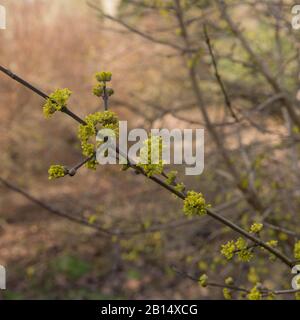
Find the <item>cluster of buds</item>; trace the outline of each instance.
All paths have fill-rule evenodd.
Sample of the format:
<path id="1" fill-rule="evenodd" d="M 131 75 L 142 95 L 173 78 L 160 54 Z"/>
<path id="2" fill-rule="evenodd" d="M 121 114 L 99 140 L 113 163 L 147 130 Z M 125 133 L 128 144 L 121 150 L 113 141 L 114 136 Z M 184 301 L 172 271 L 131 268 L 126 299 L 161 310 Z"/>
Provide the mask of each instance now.
<path id="1" fill-rule="evenodd" d="M 100 84 L 95 85 L 93 89 L 93 94 L 98 97 L 104 97 L 105 92 L 108 96 L 110 96 L 114 94 L 114 90 L 111 88 L 106 87 L 106 85 L 102 83 L 98 83 Z"/>
<path id="2" fill-rule="evenodd" d="M 205 215 L 206 213 L 206 209 L 210 207 L 210 205 L 206 204 L 206 202 L 202 194 L 194 191 L 188 191 L 186 198 L 184 200 L 184 205 L 183 209 L 184 213 L 188 216 L 197 215 Z"/>
<path id="3" fill-rule="evenodd" d="M 55 179 L 63 177 L 68 174 L 68 172 L 67 168 L 61 165 L 52 165 L 49 169 L 48 171 L 49 175 L 49 180 Z"/>
<path id="4" fill-rule="evenodd" d="M 107 110 L 107 105 L 108 97 L 112 96 L 114 94 L 114 90 L 111 88 L 107 87 L 107 82 L 110 82 L 112 78 L 112 73 L 110 72 L 102 71 L 104 72 L 99 72 L 95 74 L 96 79 L 99 83 L 94 86 L 93 90 L 93 94 L 97 96 L 98 97 L 102 97 L 105 103 L 105 110 Z"/>
<path id="5" fill-rule="evenodd" d="M 44 115 L 46 118 L 50 118 L 56 111 L 61 111 L 66 107 L 67 103 L 68 100 L 72 93 L 68 88 L 64 88 L 66 89 L 58 89 L 50 95 L 43 107 L 43 111 Z"/>

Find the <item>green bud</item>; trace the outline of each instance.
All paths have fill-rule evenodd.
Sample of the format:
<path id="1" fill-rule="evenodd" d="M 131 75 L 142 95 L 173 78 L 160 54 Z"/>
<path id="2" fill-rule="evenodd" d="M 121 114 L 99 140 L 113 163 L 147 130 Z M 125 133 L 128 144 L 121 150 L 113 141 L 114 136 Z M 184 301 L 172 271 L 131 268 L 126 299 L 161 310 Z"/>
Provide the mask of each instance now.
<path id="1" fill-rule="evenodd" d="M 226 300 L 230 300 L 232 299 L 232 295 L 230 290 L 227 288 L 223 288 L 223 295 Z"/>
<path id="2" fill-rule="evenodd" d="M 294 257 L 298 260 L 300 260 L 300 240 L 296 242 L 294 246 Z"/>
<path id="3" fill-rule="evenodd" d="M 185 190 L 185 186 L 184 183 L 180 182 L 182 183 L 177 183 L 174 188 L 175 190 L 179 192 L 183 192 Z"/>
<path id="4" fill-rule="evenodd" d="M 166 183 L 170 185 L 174 184 L 176 179 L 177 173 L 177 171 L 169 171 L 171 172 L 167 173 L 167 176 Z"/>
<path id="5" fill-rule="evenodd" d="M 95 86 L 94 86 L 93 90 L 93 94 L 99 97 L 103 97 L 104 96 L 104 92 L 106 92 L 107 96 L 112 96 L 114 94 L 114 90 L 111 88 L 106 87 L 105 89 L 105 84 L 101 83 L 100 83 Z"/>
<path id="6" fill-rule="evenodd" d="M 227 277 L 225 280 L 225 284 L 228 285 L 233 285 L 234 281 L 232 277 Z"/>
<path id="7" fill-rule="evenodd" d="M 259 233 L 262 229 L 263 228 L 263 224 L 261 223 L 253 223 L 250 228 L 250 233 Z"/>
<path id="8" fill-rule="evenodd" d="M 94 86 L 93 90 L 93 94 L 99 97 L 101 97 L 102 96 L 104 92 L 104 88 L 103 84 L 96 84 L 98 85 Z"/>
<path id="9" fill-rule="evenodd" d="M 206 287 L 207 286 L 208 276 L 206 274 L 202 274 L 199 278 L 199 280 L 198 280 L 200 284 L 202 287 Z"/>
<path id="10" fill-rule="evenodd" d="M 112 77 L 112 73 L 110 72 L 102 71 L 104 72 L 100 72 L 96 73 L 96 76 L 95 74 L 97 81 L 102 82 L 107 82 L 111 81 Z"/>
<path id="11" fill-rule="evenodd" d="M 111 88 L 106 88 L 106 92 L 108 96 L 112 96 L 114 94 L 114 90 Z"/>

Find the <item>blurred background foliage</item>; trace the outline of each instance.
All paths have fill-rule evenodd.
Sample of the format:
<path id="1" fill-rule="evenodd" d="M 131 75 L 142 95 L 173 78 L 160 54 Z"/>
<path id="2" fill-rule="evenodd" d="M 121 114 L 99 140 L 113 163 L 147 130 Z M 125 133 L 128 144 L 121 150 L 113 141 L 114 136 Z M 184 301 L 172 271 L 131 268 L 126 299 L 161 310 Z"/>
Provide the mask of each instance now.
<path id="1" fill-rule="evenodd" d="M 110 108 L 118 113 L 121 120 L 129 120 L 129 127 L 206 128 L 188 74 L 189 64 L 196 63 L 198 78 L 209 115 L 233 164 L 238 171 L 243 186 L 255 190 L 267 210 L 263 213 L 255 211 L 237 190 L 220 151 L 206 129 L 205 142 L 205 170 L 201 176 L 184 176 L 183 167 L 174 166 L 187 186 L 201 192 L 214 207 L 221 206 L 223 215 L 247 229 L 256 218 L 266 222 L 265 238 L 278 239 L 280 250 L 292 256 L 293 245 L 300 232 L 299 217 L 299 128 L 284 107 L 282 93 L 289 96 L 297 113 L 299 108 L 299 43 L 300 31 L 292 30 L 290 22 L 292 1 L 281 0 L 259 1 L 226 1 L 229 17 L 238 28 L 254 55 L 247 51 L 222 14 L 218 1 L 182 1 L 191 45 L 197 52 L 186 62 L 186 54 L 175 49 L 173 45 L 183 47 L 182 33 L 171 8 L 173 1 L 136 0 L 112 1 L 100 1 L 68 0 L 1 0 L 8 13 L 8 28 L 0 31 L 0 62 L 5 66 L 48 93 L 57 88 L 70 88 L 73 93 L 70 102 L 71 109 L 81 116 L 102 109 L 102 103 L 92 95 L 95 71 L 110 70 L 113 74 L 114 95 L 110 102 Z M 174 267 L 196 277 L 205 272 L 211 280 L 224 283 L 225 277 L 232 276 L 238 284 L 249 288 L 258 281 L 271 288 L 290 289 L 291 272 L 277 261 L 271 261 L 261 252 L 249 263 L 228 262 L 220 253 L 220 245 L 237 235 L 206 217 L 188 220 L 183 217 L 180 202 L 151 182 L 128 172 L 122 172 L 118 166 L 98 167 L 96 173 L 84 168 L 74 177 L 48 181 L 47 170 L 51 163 L 63 163 L 71 166 L 81 160 L 76 124 L 59 113 L 50 122 L 43 119 L 41 99 L 4 75 L 0 75 L 0 164 L 1 176 L 55 207 L 113 230 L 145 230 L 141 233 L 124 236 L 104 235 L 55 216 L 0 185 L 0 264 L 6 265 L 8 274 L 8 290 L 0 292 L 0 297 L 7 299 L 42 298 L 98 299 L 107 298 L 162 298 L 211 299 L 224 298 L 219 288 L 203 288 L 196 282 L 175 272 Z M 203 35 L 202 22 L 207 25 L 221 74 L 234 109 L 241 121 L 234 125 L 215 77 Z M 262 71 L 259 61 L 263 62 L 282 90 L 277 92 Z M 114 19 L 103 17 L 102 9 Z M 157 225 L 161 226 L 152 232 L 146 230 Z"/>

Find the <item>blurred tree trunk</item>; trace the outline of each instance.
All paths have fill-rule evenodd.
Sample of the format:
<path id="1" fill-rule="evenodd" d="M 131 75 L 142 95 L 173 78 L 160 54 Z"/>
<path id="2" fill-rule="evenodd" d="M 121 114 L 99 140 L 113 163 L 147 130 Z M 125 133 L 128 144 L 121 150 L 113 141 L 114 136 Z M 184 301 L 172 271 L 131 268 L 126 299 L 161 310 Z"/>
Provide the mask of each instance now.
<path id="1" fill-rule="evenodd" d="M 118 12 L 118 9 L 121 1 L 119 0 L 102 0 L 102 6 L 105 13 L 106 14 L 108 14 L 114 17 L 117 16 Z"/>

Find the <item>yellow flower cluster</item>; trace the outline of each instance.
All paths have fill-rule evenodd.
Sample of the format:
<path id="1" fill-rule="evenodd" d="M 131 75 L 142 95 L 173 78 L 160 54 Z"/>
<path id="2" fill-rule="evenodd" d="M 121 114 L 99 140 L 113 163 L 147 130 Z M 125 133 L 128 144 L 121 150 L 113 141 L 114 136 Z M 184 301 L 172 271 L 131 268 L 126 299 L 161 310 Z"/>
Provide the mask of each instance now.
<path id="1" fill-rule="evenodd" d="M 202 274 L 199 278 L 199 280 L 198 280 L 200 284 L 202 287 L 206 287 L 207 286 L 208 276 L 206 274 Z"/>
<path id="2" fill-rule="evenodd" d="M 236 249 L 235 243 L 232 239 L 225 244 L 221 246 L 221 254 L 225 256 L 225 258 L 229 260 L 232 259 L 233 256 Z"/>
<path id="3" fill-rule="evenodd" d="M 163 147 L 162 138 L 159 136 L 154 136 L 150 135 L 150 137 L 143 142 L 143 146 L 140 151 L 140 157 L 139 162 L 137 165 L 143 169 L 147 175 L 149 177 L 150 177 L 155 174 L 161 174 L 163 170 L 164 164 L 163 166 L 162 153 Z"/>
<path id="4" fill-rule="evenodd" d="M 237 255 L 239 260 L 244 262 L 248 262 L 253 258 L 253 254 L 251 250 L 247 248 L 247 244 L 246 240 L 240 237 L 235 241 L 232 240 L 221 246 L 221 254 L 226 257 L 225 258 L 229 260 L 233 258 L 234 254 L 236 254 Z"/>
<path id="5" fill-rule="evenodd" d="M 207 213 L 207 209 L 211 206 L 207 204 L 202 194 L 194 191 L 188 191 L 186 198 L 184 200 L 184 205 L 183 209 L 184 213 L 188 216 L 197 215 L 204 215 Z"/>
<path id="6" fill-rule="evenodd" d="M 298 260 L 300 260 L 300 240 L 296 242 L 294 246 L 294 257 Z"/>
<path id="7" fill-rule="evenodd" d="M 48 172 L 49 176 L 49 180 L 55 179 L 57 178 L 64 177 L 67 173 L 67 171 L 65 167 L 61 165 L 53 165 L 49 168 Z"/>
<path id="8" fill-rule="evenodd" d="M 50 95 L 43 107 L 43 111 L 44 115 L 46 118 L 50 118 L 56 111 L 61 111 L 67 104 L 67 102 L 69 98 L 72 93 L 69 89 L 65 88 L 66 89 L 58 89 Z"/>
<path id="9" fill-rule="evenodd" d="M 260 300 L 262 299 L 262 295 L 260 291 L 257 288 L 257 286 L 255 286 L 251 289 L 250 293 L 247 296 L 249 300 Z"/>
<path id="10" fill-rule="evenodd" d="M 232 295 L 230 290 L 227 288 L 223 288 L 223 295 L 226 300 L 230 300 L 232 299 Z"/>
<path id="11" fill-rule="evenodd" d="M 253 233 L 258 233 L 262 230 L 263 226 L 263 224 L 261 223 L 253 223 L 250 228 L 250 232 Z"/>

